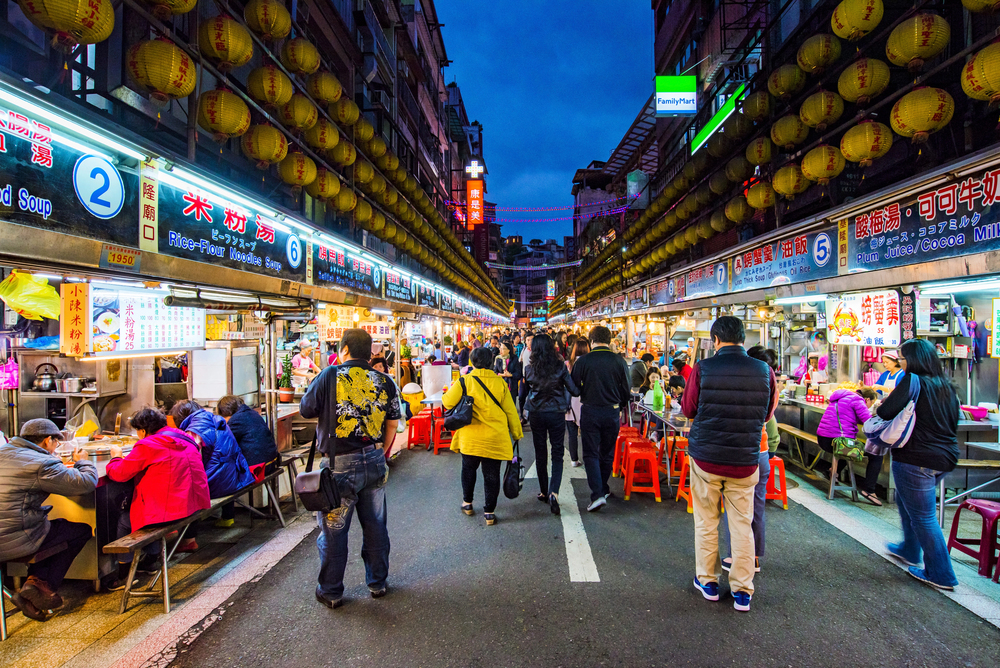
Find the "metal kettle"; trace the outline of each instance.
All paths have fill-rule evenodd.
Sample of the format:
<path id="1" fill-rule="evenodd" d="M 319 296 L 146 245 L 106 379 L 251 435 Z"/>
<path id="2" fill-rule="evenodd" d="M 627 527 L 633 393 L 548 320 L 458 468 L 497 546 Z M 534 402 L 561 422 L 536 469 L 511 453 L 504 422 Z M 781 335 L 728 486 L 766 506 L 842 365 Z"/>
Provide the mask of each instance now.
<path id="1" fill-rule="evenodd" d="M 54 365 L 50 363 L 44 363 L 35 368 L 32 390 L 39 392 L 51 392 L 55 390 L 56 386 L 55 382 L 58 372 L 58 368 Z M 45 367 L 51 367 L 52 371 L 40 371 Z"/>

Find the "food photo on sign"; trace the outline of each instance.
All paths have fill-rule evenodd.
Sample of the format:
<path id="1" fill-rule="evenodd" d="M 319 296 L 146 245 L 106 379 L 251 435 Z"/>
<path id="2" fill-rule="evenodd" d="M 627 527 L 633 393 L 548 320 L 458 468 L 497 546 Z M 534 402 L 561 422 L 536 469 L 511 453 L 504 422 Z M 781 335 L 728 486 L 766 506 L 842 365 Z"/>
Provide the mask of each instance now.
<path id="1" fill-rule="evenodd" d="M 899 295 L 894 289 L 880 292 L 849 294 L 827 299 L 826 308 L 829 343 L 839 345 L 857 345 L 895 348 L 900 345 L 900 314 Z"/>

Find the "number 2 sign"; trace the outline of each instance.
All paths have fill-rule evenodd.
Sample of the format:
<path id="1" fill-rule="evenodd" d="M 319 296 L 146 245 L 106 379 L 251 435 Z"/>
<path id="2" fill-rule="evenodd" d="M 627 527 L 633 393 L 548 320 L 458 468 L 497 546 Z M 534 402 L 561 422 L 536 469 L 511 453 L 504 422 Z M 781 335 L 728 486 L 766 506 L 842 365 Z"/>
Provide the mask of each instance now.
<path id="1" fill-rule="evenodd" d="M 79 158 L 74 168 L 73 177 L 75 190 L 78 198 L 88 212 L 101 219 L 111 219 L 119 213 L 124 203 L 124 185 L 120 174 L 113 164 L 105 158 L 90 155 Z"/>

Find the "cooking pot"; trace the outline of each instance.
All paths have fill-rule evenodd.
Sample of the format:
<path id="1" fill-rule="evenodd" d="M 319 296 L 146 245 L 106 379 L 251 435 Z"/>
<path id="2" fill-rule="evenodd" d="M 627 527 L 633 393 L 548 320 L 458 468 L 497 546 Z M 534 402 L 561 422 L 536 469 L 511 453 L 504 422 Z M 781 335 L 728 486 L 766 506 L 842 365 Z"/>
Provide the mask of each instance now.
<path id="1" fill-rule="evenodd" d="M 35 368 L 34 378 L 32 389 L 39 392 L 50 392 L 55 391 L 56 387 L 55 383 L 58 372 L 58 368 L 54 365 L 50 363 L 44 363 Z M 40 371 L 45 367 L 51 367 L 52 371 Z"/>
<path id="2" fill-rule="evenodd" d="M 70 376 L 65 378 L 55 380 L 57 391 L 61 393 L 78 393 L 82 391 L 85 382 L 84 378 Z"/>

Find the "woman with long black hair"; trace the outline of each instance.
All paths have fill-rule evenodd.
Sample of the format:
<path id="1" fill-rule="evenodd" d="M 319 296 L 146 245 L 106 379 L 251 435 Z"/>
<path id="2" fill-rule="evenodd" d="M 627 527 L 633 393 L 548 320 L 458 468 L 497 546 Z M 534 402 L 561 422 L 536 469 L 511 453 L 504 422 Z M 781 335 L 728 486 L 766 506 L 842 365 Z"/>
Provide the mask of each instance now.
<path id="1" fill-rule="evenodd" d="M 877 416 L 889 421 L 905 408 L 909 401 L 911 379 L 919 377 L 920 390 L 915 406 L 913 431 L 905 446 L 892 450 L 892 472 L 896 490 L 896 500 L 903 531 L 903 542 L 887 545 L 888 554 L 906 565 L 911 576 L 937 588 L 951 590 L 958 582 L 953 569 L 948 549 L 936 516 L 936 491 L 939 480 L 955 468 L 958 459 L 957 430 L 960 408 L 956 391 L 945 374 L 934 346 L 924 339 L 909 339 L 900 346 L 901 364 L 906 373 L 877 410 Z"/>
<path id="2" fill-rule="evenodd" d="M 556 350 L 553 339 L 544 333 L 533 337 L 529 362 L 524 371 L 524 378 L 529 388 L 526 406 L 528 411 L 535 452 L 535 462 L 540 491 L 538 498 L 540 502 L 549 502 L 551 513 L 559 515 L 558 494 L 562 476 L 564 452 L 565 416 L 570 404 L 570 395 L 579 397 L 579 391 L 568 371 L 561 356 Z M 547 438 L 551 443 L 552 473 L 551 481 L 547 475 L 548 450 L 546 446 Z"/>

